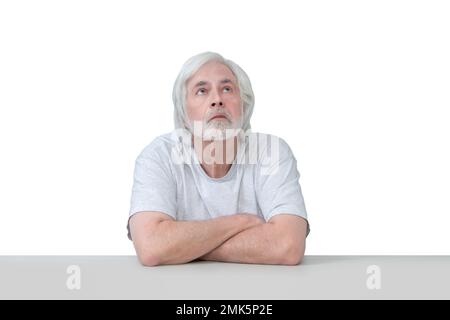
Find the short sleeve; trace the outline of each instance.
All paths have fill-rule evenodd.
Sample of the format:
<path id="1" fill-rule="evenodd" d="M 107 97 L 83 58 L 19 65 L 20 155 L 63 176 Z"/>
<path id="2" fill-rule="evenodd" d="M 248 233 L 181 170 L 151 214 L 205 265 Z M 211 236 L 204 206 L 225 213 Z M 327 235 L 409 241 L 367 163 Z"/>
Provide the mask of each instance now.
<path id="1" fill-rule="evenodd" d="M 156 211 L 164 213 L 176 220 L 176 183 L 170 169 L 169 159 L 164 160 L 164 156 L 159 153 L 157 148 L 150 150 L 145 150 L 136 158 L 134 171 L 132 191 L 130 204 L 129 219 L 134 213 L 145 211 Z M 127 224 L 128 236 L 131 239 L 129 227 Z"/>
<path id="2" fill-rule="evenodd" d="M 301 188 L 299 181 L 300 175 L 297 168 L 297 162 L 290 148 L 282 138 L 272 139 L 270 155 L 266 155 L 262 156 L 258 167 L 257 188 L 258 202 L 265 220 L 268 221 L 274 216 L 278 214 L 290 214 L 299 216 L 307 220 L 307 214 Z M 272 152 L 272 150 L 278 150 L 279 152 Z M 308 224 L 308 234 L 309 232 L 309 222 Z"/>

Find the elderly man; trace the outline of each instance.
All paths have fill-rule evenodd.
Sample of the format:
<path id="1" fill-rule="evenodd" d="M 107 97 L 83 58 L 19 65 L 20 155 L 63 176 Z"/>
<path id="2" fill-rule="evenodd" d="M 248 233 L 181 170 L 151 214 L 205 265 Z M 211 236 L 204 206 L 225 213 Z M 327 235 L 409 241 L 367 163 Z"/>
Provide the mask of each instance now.
<path id="1" fill-rule="evenodd" d="M 136 158 L 128 226 L 128 237 L 132 240 L 140 262 L 146 266 L 186 263 L 195 260 L 205 260 L 242 263 L 295 265 L 302 261 L 305 249 L 305 240 L 309 232 L 309 226 L 299 180 L 295 157 L 285 141 L 272 135 L 250 132 L 250 121 L 254 104 L 254 96 L 249 78 L 238 65 L 216 53 L 204 52 L 189 59 L 183 66 L 174 84 L 173 93 L 175 130 L 157 137 Z"/>

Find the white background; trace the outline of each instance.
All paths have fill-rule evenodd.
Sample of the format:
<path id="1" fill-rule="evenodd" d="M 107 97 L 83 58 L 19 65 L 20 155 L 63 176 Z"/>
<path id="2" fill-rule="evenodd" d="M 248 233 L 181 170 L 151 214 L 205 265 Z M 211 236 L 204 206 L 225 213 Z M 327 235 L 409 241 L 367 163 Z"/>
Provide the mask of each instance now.
<path id="1" fill-rule="evenodd" d="M 184 61 L 193 55 L 205 51 L 215 51 L 238 63 L 250 75 L 256 99 L 252 130 L 278 135 L 287 141 L 297 158 L 301 184 L 311 224 L 311 233 L 307 240 L 307 254 L 450 254 L 450 152 L 449 148 L 450 68 L 450 4 L 444 1 L 272 1 L 143 1 L 1 1 L 0 9 L 0 254 L 134 254 L 134 249 L 126 234 L 134 161 L 141 150 L 157 136 L 173 129 L 172 85 Z"/>

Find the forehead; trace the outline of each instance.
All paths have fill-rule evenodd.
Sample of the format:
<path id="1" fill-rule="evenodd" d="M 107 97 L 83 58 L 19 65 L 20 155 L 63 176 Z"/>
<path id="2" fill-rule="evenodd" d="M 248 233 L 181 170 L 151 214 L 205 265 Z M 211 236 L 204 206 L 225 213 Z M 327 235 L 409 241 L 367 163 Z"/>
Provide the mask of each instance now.
<path id="1" fill-rule="evenodd" d="M 212 61 L 207 63 L 200 68 L 188 79 L 187 84 L 189 86 L 194 86 L 197 82 L 201 81 L 208 82 L 218 82 L 224 79 L 230 79 L 234 83 L 236 83 L 236 79 L 232 71 L 225 65 L 219 62 Z"/>

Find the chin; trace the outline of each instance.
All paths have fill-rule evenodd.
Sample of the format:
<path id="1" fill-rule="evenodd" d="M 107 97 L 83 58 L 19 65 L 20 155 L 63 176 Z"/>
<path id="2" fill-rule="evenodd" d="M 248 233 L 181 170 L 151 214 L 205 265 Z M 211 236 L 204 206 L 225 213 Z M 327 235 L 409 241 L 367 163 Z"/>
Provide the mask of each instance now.
<path id="1" fill-rule="evenodd" d="M 223 140 L 227 140 L 234 137 L 238 135 L 241 130 L 240 128 L 236 128 L 235 124 L 229 121 L 217 120 L 213 120 L 207 123 L 195 123 L 193 133 L 196 137 L 200 137 L 204 140 L 213 140 L 218 141 Z"/>
<path id="2" fill-rule="evenodd" d="M 239 131 L 229 124 L 219 123 L 216 122 L 211 125 L 211 124 L 207 127 L 203 133 L 203 139 L 206 140 L 214 140 L 218 141 L 223 140 L 227 140 L 236 136 L 238 132 Z"/>

